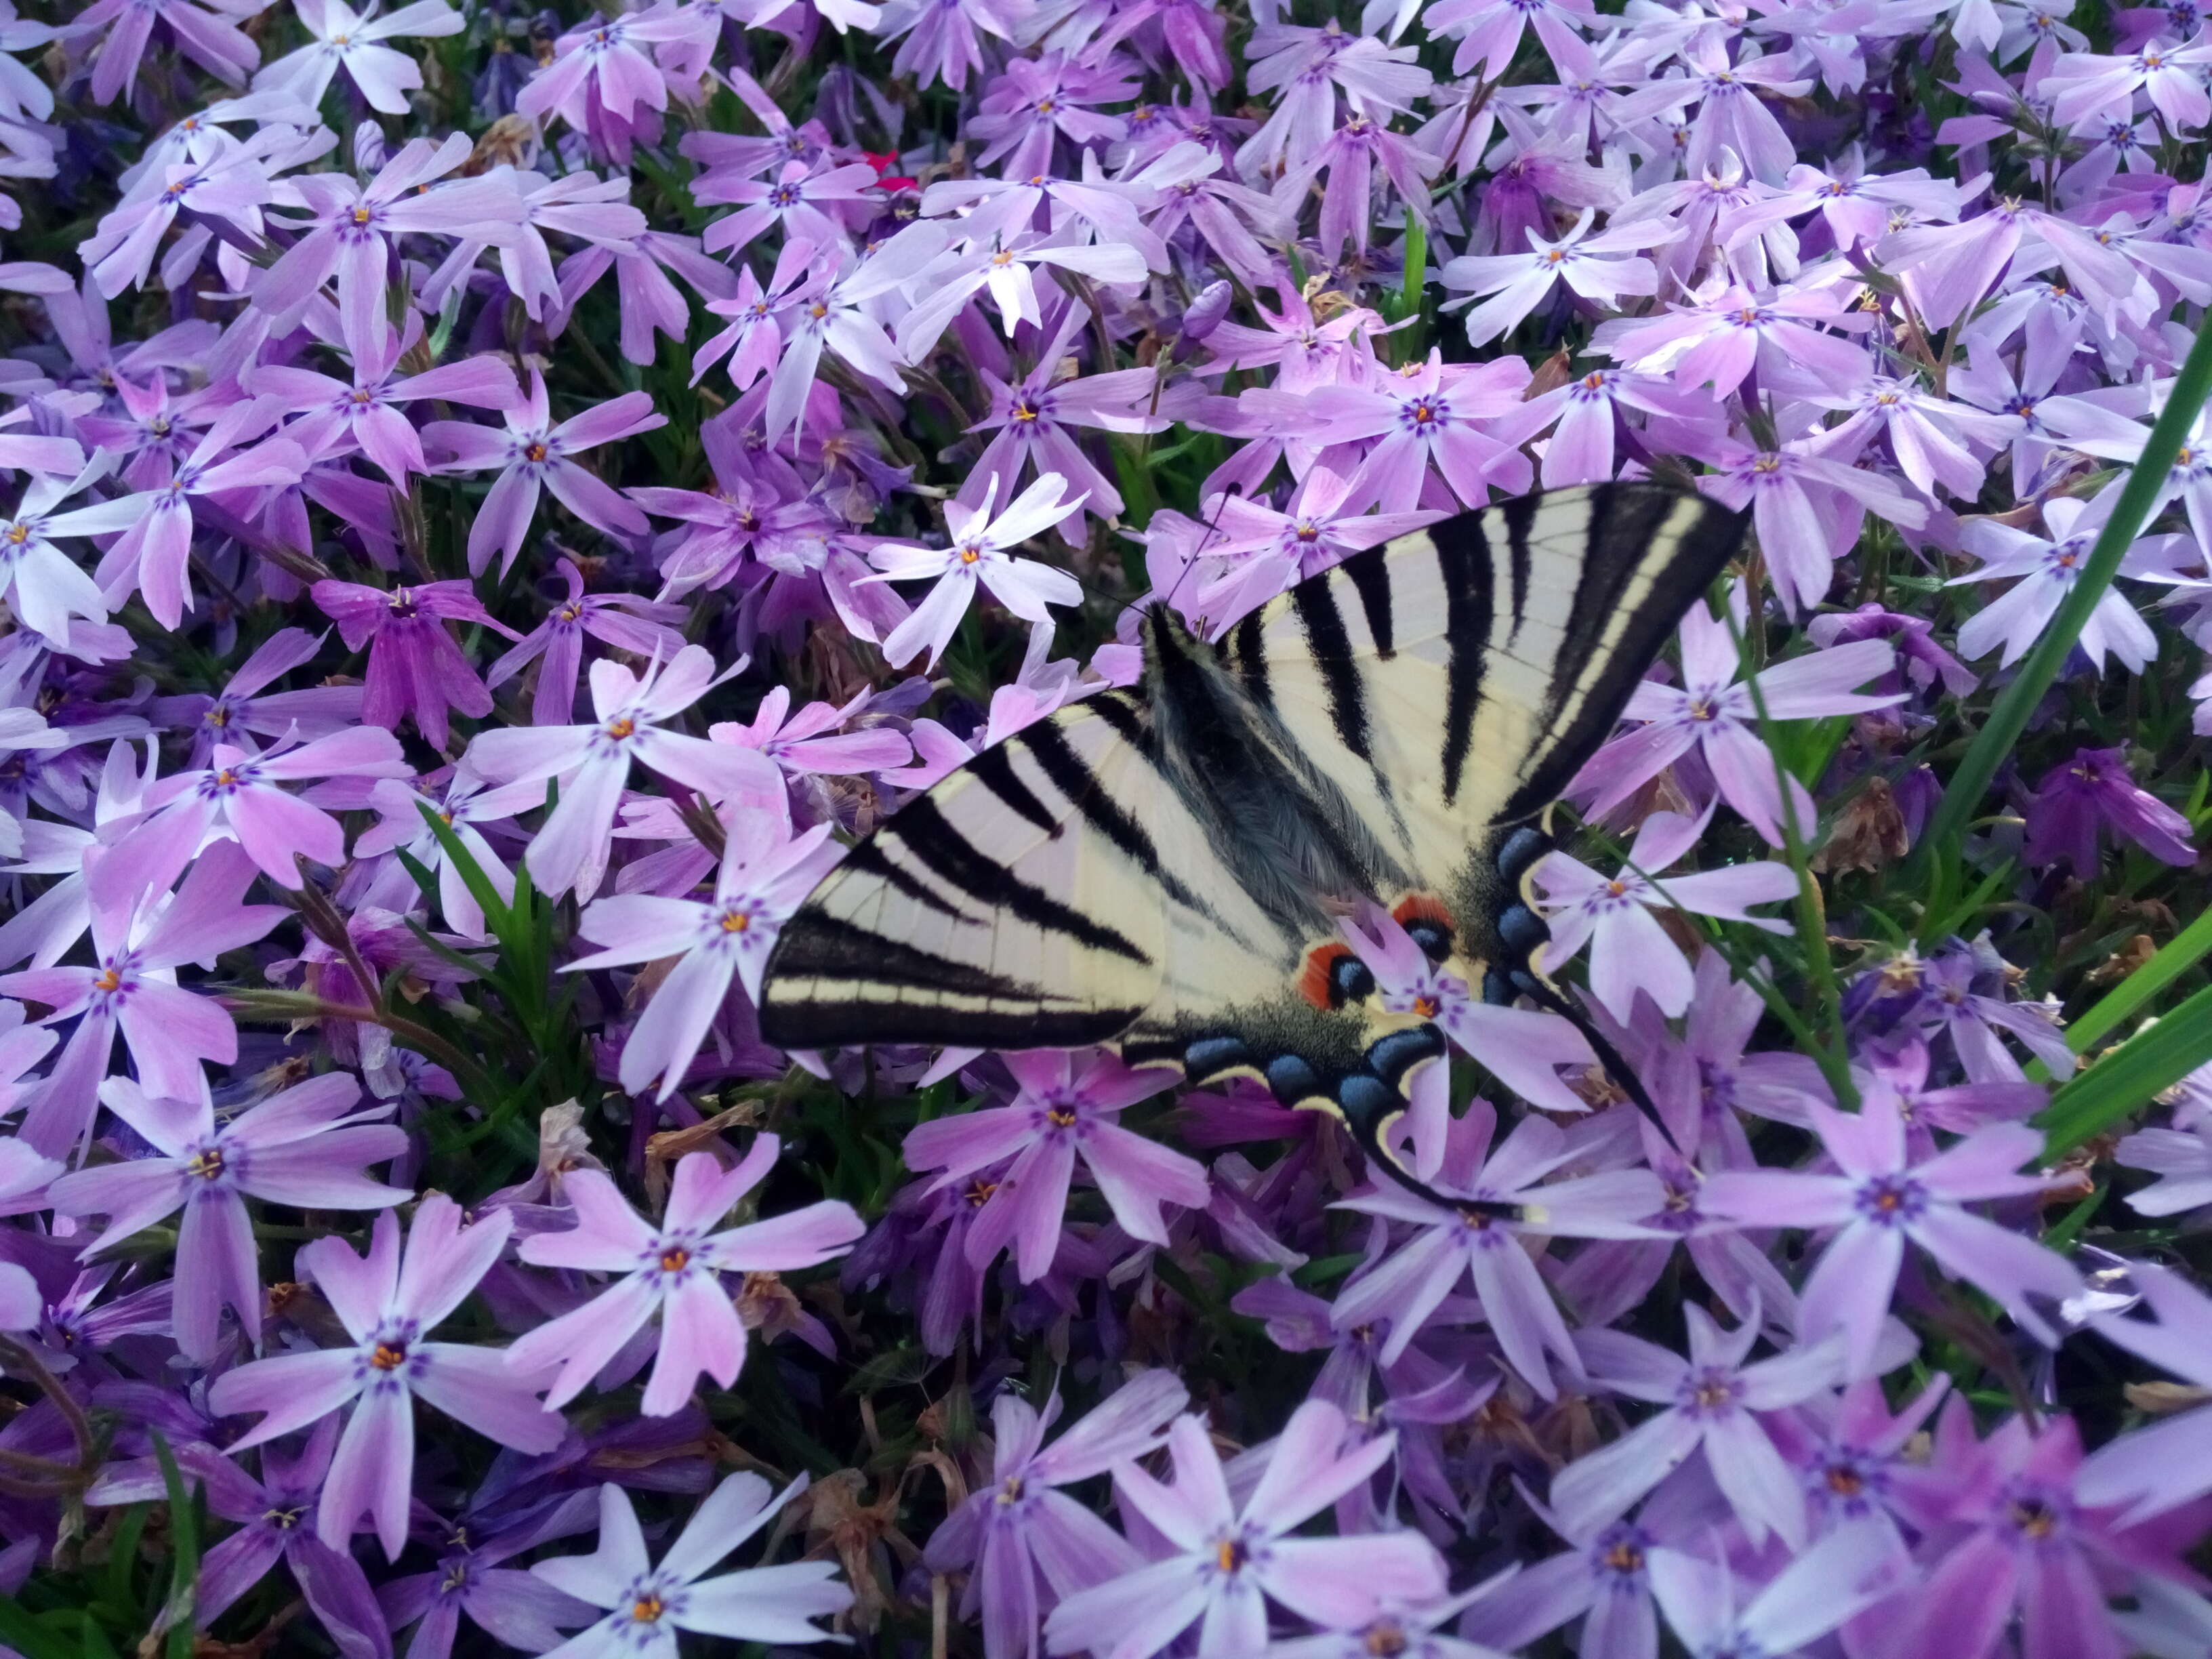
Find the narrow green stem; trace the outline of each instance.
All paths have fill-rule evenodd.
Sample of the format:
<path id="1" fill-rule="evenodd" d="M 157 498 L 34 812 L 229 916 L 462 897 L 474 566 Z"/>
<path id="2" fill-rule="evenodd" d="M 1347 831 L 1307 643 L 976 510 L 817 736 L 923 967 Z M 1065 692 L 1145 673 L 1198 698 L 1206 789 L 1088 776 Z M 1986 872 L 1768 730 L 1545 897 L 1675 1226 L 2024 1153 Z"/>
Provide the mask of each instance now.
<path id="1" fill-rule="evenodd" d="M 1859 1097 L 1850 1071 L 1848 1039 L 1842 1016 L 1840 985 L 1829 945 L 1824 902 L 1810 866 L 1805 829 L 1799 822 L 1792 785 L 1796 781 L 1780 755 L 1757 674 L 1747 672 L 1744 681 L 1759 723 L 1760 735 L 1774 767 L 1780 803 L 1785 854 L 1798 886 L 1794 902 L 1798 929 L 1819 1006 L 1817 1012 L 1824 1034 L 1813 1055 L 1841 1107 L 1856 1111 Z M 1745 638 L 1730 610 L 1723 609 L 1741 660 L 1747 660 Z"/>

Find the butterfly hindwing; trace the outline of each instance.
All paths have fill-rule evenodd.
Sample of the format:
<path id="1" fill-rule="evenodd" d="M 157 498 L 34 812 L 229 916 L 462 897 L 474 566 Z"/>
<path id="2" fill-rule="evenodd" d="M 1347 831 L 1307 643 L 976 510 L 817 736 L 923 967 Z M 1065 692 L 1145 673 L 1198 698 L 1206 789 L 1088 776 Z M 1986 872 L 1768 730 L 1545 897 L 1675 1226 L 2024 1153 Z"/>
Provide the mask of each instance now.
<path id="1" fill-rule="evenodd" d="M 1218 1006 L 1210 989 L 1236 985 L 1259 959 L 1286 965 L 1293 944 L 1249 899 L 1213 847 L 1214 830 L 1194 815 L 1176 770 L 1161 765 L 1149 707 L 1131 693 L 1110 690 L 1060 710 L 988 750 L 913 800 L 858 845 L 784 927 L 769 965 L 760 1016 L 765 1039 L 787 1048 L 907 1040 L 992 1048 L 1066 1047 L 1113 1040 L 1163 1004 Z"/>

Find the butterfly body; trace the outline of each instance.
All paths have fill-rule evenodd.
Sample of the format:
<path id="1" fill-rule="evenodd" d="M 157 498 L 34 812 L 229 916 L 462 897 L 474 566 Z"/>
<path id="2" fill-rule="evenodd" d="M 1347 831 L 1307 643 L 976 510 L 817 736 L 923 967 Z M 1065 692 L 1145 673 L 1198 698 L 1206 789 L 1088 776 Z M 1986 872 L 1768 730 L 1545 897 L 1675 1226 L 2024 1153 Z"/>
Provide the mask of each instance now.
<path id="1" fill-rule="evenodd" d="M 1603 738 L 1655 653 L 1741 540 L 1741 517 L 1665 486 L 1625 483 L 1550 493 L 1462 515 L 1358 555 L 1304 581 L 1208 643 L 1164 605 L 1144 617 L 1144 679 L 1070 705 L 975 757 L 861 841 L 786 926 L 769 963 L 760 1016 L 765 1040 L 789 1048 L 908 1040 L 1004 1049 L 1111 1045 L 1131 1063 L 1175 1065 L 1196 1081 L 1251 1075 L 1287 1104 L 1339 1111 L 1373 1153 L 1418 1067 L 1445 1054 L 1443 1034 L 1417 1011 L 1386 1009 L 1343 924 L 1379 908 L 1395 917 L 1436 966 L 1493 1002 L 1547 994 L 1534 959 L 1547 937 L 1525 887 L 1549 842 L 1534 823 Z"/>

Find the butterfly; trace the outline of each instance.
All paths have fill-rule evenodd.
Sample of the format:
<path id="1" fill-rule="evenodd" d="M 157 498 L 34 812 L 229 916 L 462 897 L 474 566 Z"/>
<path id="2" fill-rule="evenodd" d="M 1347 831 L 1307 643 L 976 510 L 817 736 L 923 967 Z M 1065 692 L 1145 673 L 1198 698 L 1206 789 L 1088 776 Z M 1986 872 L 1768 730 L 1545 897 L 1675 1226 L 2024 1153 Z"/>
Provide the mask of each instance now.
<path id="1" fill-rule="evenodd" d="M 1371 969 L 1346 944 L 1342 921 L 1376 905 L 1396 919 L 1430 960 L 1494 1004 L 1525 998 L 1576 1020 L 1600 1059 L 1648 1112 L 1651 1105 L 1616 1054 L 1539 969 L 1548 933 L 1527 890 L 1530 872 L 1553 844 L 1541 823 L 1550 805 L 1614 726 L 1636 683 L 1742 542 L 1747 516 L 1662 483 L 1626 483 L 1548 491 L 1463 514 L 1352 556 L 1292 587 L 1207 642 L 1164 604 L 1144 614 L 1141 680 L 1070 704 L 974 757 L 861 838 L 786 923 L 768 964 L 758 1015 L 764 1041 L 791 1049 L 903 1041 L 1003 1049 L 1109 1046 L 1131 1065 L 1172 1065 L 1196 1083 L 1255 1077 L 1284 1104 L 1332 1111 L 1395 1177 L 1425 1192 L 1390 1141 L 1413 1074 L 1447 1052 L 1436 1024 L 1382 1009 Z"/>

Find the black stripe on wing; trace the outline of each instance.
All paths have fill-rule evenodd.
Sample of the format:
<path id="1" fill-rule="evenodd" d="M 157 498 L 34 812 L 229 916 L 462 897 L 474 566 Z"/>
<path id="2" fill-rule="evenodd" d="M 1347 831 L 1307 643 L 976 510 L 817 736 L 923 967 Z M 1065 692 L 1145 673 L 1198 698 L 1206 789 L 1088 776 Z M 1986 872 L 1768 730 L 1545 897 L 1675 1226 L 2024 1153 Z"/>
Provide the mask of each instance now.
<path id="1" fill-rule="evenodd" d="M 1352 657 L 1348 634 L 1328 578 L 1302 582 L 1290 591 L 1291 600 L 1327 692 L 1331 722 L 1344 748 L 1364 762 L 1372 763 L 1364 690 L 1358 665 Z M 1382 576 L 1387 597 L 1388 572 Z"/>
<path id="2" fill-rule="evenodd" d="M 1376 657 L 1387 661 L 1395 654 L 1392 605 L 1392 582 L 1389 572 L 1379 555 L 1381 550 L 1370 550 L 1369 554 L 1348 559 L 1340 567 L 1358 596 Z"/>
<path id="3" fill-rule="evenodd" d="M 1447 700 L 1444 742 L 1441 757 L 1443 799 L 1448 806 L 1455 802 L 1464 777 L 1486 673 L 1488 641 L 1495 618 L 1494 562 L 1479 514 L 1469 514 L 1433 526 L 1428 533 L 1435 549 L 1447 605 Z"/>
<path id="4" fill-rule="evenodd" d="M 1542 716 L 1550 738 L 1509 799 L 1501 816 L 1512 820 L 1553 802 L 1613 729 L 1635 687 L 1692 605 L 1697 603 L 1742 543 L 1749 516 L 1660 484 L 1627 484 L 1594 489 L 1582 577 L 1573 598 L 1559 659 L 1553 666 Z M 1638 572 L 1646 569 L 1656 537 L 1687 501 L 1698 509 L 1660 568 L 1648 572 L 1652 580 L 1609 647 L 1603 639 Z M 1587 692 L 1564 728 L 1555 725 L 1578 687 Z"/>
<path id="5" fill-rule="evenodd" d="M 908 803 L 876 833 L 877 842 L 902 845 L 927 869 L 950 884 L 1045 932 L 1057 933 L 1093 949 L 1110 952 L 1142 965 L 1152 966 L 1152 957 L 1114 927 L 1087 915 L 1015 875 L 1011 869 L 976 846 L 945 818 L 933 800 L 926 794 Z"/>

